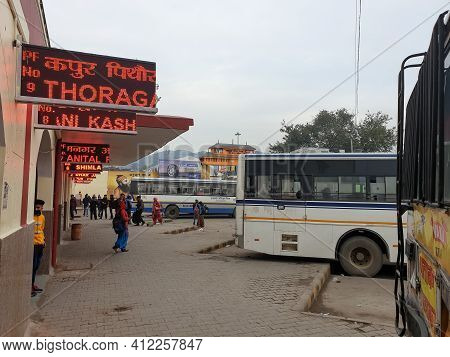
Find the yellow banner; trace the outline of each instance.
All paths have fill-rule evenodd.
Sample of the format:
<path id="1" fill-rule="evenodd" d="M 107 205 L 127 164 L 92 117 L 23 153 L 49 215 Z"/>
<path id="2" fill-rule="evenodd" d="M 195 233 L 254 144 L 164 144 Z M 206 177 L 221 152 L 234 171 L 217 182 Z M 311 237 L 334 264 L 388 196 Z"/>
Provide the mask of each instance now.
<path id="1" fill-rule="evenodd" d="M 436 277 L 436 270 L 431 261 L 423 252 L 419 252 L 419 266 L 420 290 L 421 291 L 420 298 L 423 313 L 429 325 L 431 334 L 435 335 L 434 334 L 434 326 L 436 322 Z"/>

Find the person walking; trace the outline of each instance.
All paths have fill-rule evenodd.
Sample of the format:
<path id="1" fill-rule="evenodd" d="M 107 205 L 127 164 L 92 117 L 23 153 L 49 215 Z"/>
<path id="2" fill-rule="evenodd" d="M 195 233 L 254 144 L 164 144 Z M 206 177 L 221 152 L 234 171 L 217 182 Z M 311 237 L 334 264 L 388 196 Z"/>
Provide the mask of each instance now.
<path id="1" fill-rule="evenodd" d="M 41 262 L 45 245 L 45 237 L 44 233 L 45 225 L 45 218 L 42 212 L 45 202 L 40 199 L 35 200 L 34 217 L 34 234 L 33 243 L 34 247 L 33 256 L 32 279 L 31 296 L 32 297 L 36 296 L 36 294 L 44 290 L 40 288 L 35 284 L 35 278 Z"/>
<path id="2" fill-rule="evenodd" d="M 156 197 L 155 196 L 153 200 L 152 211 L 152 215 L 153 225 L 156 225 L 157 220 L 161 225 L 163 223 L 161 214 L 161 210 L 162 208 L 160 203 Z"/>
<path id="3" fill-rule="evenodd" d="M 85 194 L 85 197 L 84 197 L 82 202 L 83 206 L 83 216 L 87 217 L 88 215 L 89 207 L 91 199 L 89 195 L 87 194 Z"/>
<path id="4" fill-rule="evenodd" d="M 129 218 L 131 218 L 132 204 L 132 196 L 128 194 L 125 201 L 126 207 L 126 211 L 128 215 Z"/>
<path id="5" fill-rule="evenodd" d="M 193 205 L 193 215 L 194 217 L 193 222 L 194 227 L 198 221 L 199 213 L 199 205 L 198 207 L 199 201 L 196 199 Z"/>
<path id="6" fill-rule="evenodd" d="M 92 221 L 93 217 L 96 221 L 97 219 L 97 213 L 98 201 L 96 195 L 94 194 L 90 203 L 90 218 Z"/>
<path id="7" fill-rule="evenodd" d="M 113 226 L 114 230 L 118 235 L 117 239 L 112 249 L 117 253 L 120 251 L 124 252 L 128 252 L 127 246 L 128 238 L 128 227 L 129 219 L 128 215 L 126 211 L 126 204 L 125 195 L 121 194 L 119 199 L 117 203 L 116 214 L 113 220 Z"/>
<path id="8" fill-rule="evenodd" d="M 144 225 L 145 223 L 144 219 L 143 221 L 142 215 L 144 211 L 144 203 L 140 195 L 138 196 L 137 197 L 136 210 L 134 216 L 135 214 L 135 218 L 134 220 L 135 226 L 139 226 L 140 224 Z"/>
<path id="9" fill-rule="evenodd" d="M 197 225 L 198 225 L 200 231 L 203 231 L 204 229 L 205 224 L 204 223 L 204 219 L 206 212 L 206 207 L 201 200 L 198 204 L 199 209 L 199 213 Z"/>
<path id="10" fill-rule="evenodd" d="M 104 215 L 105 220 L 107 217 L 108 199 L 106 193 L 101 200 L 99 197 L 99 219 L 102 219 Z"/>
<path id="11" fill-rule="evenodd" d="M 116 200 L 115 201 L 114 196 L 115 195 L 111 194 L 109 199 L 108 204 L 110 215 L 110 219 L 113 219 L 113 209 L 115 208 Z"/>
<path id="12" fill-rule="evenodd" d="M 75 196 L 72 194 L 70 198 L 69 206 L 70 208 L 70 219 L 73 220 L 74 220 L 76 211 L 77 203 Z"/>

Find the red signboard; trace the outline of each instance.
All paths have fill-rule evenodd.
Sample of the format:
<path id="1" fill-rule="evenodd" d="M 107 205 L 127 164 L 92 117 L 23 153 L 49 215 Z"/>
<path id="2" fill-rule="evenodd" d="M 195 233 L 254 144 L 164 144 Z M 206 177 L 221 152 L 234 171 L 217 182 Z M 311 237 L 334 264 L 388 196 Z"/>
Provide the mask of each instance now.
<path id="1" fill-rule="evenodd" d="M 136 113 L 100 110 L 86 108 L 64 107 L 45 105 L 39 105 L 36 128 L 49 129 L 103 132 L 112 133 L 110 132 L 125 134 L 137 134 L 136 117 Z"/>
<path id="2" fill-rule="evenodd" d="M 56 104 L 113 109 L 120 109 L 156 113 L 156 63 L 139 61 L 57 49 L 26 44 L 22 44 L 19 54 L 18 86 L 19 90 L 16 100 L 27 102 Z"/>
<path id="3" fill-rule="evenodd" d="M 105 144 L 91 144 L 69 143 L 61 142 L 61 161 L 67 163 L 110 163 L 110 149 L 109 145 Z"/>
<path id="4" fill-rule="evenodd" d="M 64 166 L 64 172 L 69 173 L 98 173 L 102 172 L 102 165 L 100 164 L 83 164 L 69 163 L 65 163 Z"/>

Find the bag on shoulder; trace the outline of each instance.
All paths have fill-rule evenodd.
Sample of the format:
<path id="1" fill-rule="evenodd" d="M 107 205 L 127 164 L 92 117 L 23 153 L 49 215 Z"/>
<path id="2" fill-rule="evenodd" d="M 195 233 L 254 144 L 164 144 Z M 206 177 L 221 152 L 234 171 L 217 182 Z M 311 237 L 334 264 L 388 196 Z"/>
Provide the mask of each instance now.
<path id="1" fill-rule="evenodd" d="M 123 221 L 120 215 L 121 214 L 116 214 L 112 222 L 114 232 L 118 234 L 124 230 L 124 228 Z"/>

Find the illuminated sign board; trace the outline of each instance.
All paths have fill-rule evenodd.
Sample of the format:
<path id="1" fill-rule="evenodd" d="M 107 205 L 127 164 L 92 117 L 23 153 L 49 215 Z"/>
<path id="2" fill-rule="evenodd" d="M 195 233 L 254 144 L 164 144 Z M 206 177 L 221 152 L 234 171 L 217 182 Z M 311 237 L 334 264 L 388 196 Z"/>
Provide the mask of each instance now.
<path id="1" fill-rule="evenodd" d="M 65 163 L 64 166 L 64 171 L 67 173 L 100 173 L 102 170 L 102 165 L 100 164 L 83 164 L 69 163 Z"/>
<path id="2" fill-rule="evenodd" d="M 57 104 L 110 109 L 122 109 L 153 113 L 157 112 L 156 105 L 157 99 L 156 92 L 156 63 L 97 55 L 38 46 L 26 44 L 22 44 L 18 59 L 17 88 L 16 100 L 26 102 Z"/>
<path id="3" fill-rule="evenodd" d="M 69 173 L 68 176 L 72 178 L 87 179 L 94 179 L 96 178 L 96 174 L 94 173 Z"/>
<path id="4" fill-rule="evenodd" d="M 60 148 L 61 146 L 61 161 L 67 163 L 110 163 L 110 149 L 109 145 L 105 144 L 90 144 L 70 143 L 62 142 Z"/>
<path id="5" fill-rule="evenodd" d="M 87 108 L 63 107 L 46 105 L 39 105 L 37 120 L 35 124 L 35 128 L 49 129 L 102 132 L 128 134 L 137 134 L 136 113 L 100 110 L 96 110 Z"/>

